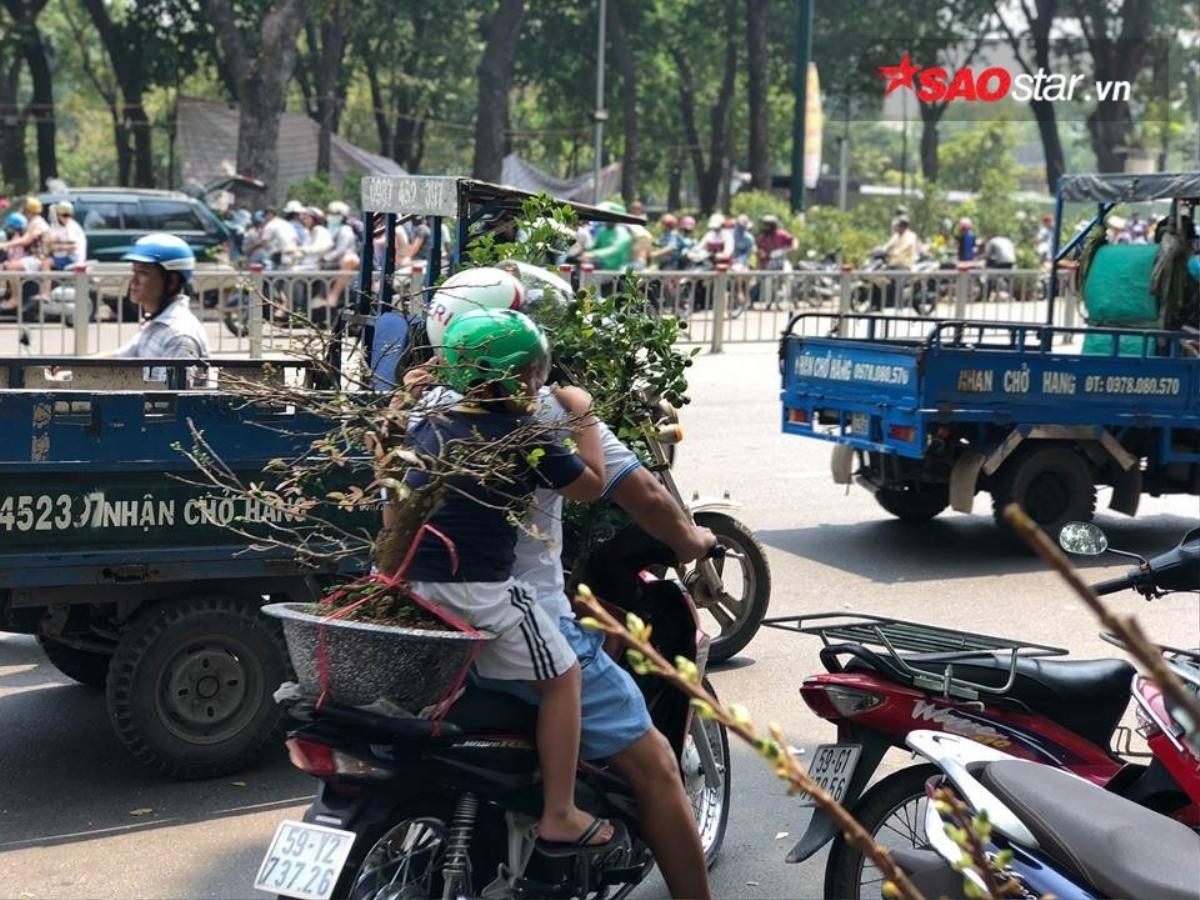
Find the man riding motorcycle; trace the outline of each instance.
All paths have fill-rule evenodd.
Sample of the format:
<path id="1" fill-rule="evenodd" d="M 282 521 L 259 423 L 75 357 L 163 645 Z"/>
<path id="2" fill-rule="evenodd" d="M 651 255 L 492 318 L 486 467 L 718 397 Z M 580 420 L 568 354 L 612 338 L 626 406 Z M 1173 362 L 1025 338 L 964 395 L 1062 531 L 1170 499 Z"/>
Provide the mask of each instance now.
<path id="1" fill-rule="evenodd" d="M 552 491 L 538 490 L 517 545 L 513 576 L 535 588 L 537 603 L 555 619 L 580 661 L 582 678 L 582 757 L 605 760 L 631 784 L 637 798 L 639 823 L 674 897 L 709 897 L 704 855 L 674 753 L 666 738 L 652 726 L 643 695 L 630 676 L 603 651 L 603 635 L 583 630 L 576 621 L 567 596 L 562 561 L 562 498 Z M 705 556 L 717 540 L 709 529 L 697 527 L 654 476 L 639 464 L 637 457 L 600 422 L 606 472 L 604 497 L 618 504 L 646 533 L 671 547 L 682 563 Z M 553 318 L 554 307 L 566 305 L 572 294 L 569 286 L 555 275 L 523 265 L 518 271 L 521 285 L 511 273 L 498 269 L 472 269 L 470 279 L 449 279 L 434 297 L 426 323 L 431 346 L 439 347 L 446 323 L 462 312 L 484 308 L 512 308 L 514 302 L 536 319 Z M 548 423 L 563 422 L 571 418 L 551 392 L 540 393 L 537 419 Z M 537 703 L 537 697 L 516 683 L 486 681 L 487 686 Z M 406 386 L 413 389 L 429 374 L 421 369 L 410 371 L 404 378 Z M 537 305 L 525 304 L 525 297 L 539 297 Z"/>

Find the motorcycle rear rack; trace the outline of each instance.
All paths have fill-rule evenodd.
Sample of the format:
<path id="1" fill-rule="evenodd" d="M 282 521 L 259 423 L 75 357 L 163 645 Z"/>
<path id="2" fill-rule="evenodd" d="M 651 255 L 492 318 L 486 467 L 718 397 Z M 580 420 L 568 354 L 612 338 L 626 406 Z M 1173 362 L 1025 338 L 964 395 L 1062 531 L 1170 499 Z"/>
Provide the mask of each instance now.
<path id="1" fill-rule="evenodd" d="M 917 688 L 936 691 L 946 696 L 975 700 L 982 694 L 1003 695 L 1010 691 L 1015 683 L 1017 666 L 1019 659 L 1063 656 L 1069 654 L 1067 649 L 1032 642 L 962 631 L 888 617 L 842 612 L 820 613 L 773 617 L 762 620 L 764 626 L 820 637 L 825 647 L 840 643 L 883 648 L 894 664 Z M 1008 676 L 1004 684 L 999 686 L 981 684 L 955 675 L 953 669 L 956 662 L 970 662 L 972 657 L 1002 652 L 1009 653 Z M 945 662 L 945 668 L 941 675 L 914 668 L 902 654 L 907 652 L 938 656 L 937 662 Z"/>

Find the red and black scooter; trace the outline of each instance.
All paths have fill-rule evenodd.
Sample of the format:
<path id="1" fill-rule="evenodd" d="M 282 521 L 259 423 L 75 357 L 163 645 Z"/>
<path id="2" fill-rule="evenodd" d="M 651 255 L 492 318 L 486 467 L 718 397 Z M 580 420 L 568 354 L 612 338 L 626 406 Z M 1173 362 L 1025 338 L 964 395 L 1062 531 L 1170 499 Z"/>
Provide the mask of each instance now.
<path id="1" fill-rule="evenodd" d="M 804 679 L 801 697 L 817 715 L 837 725 L 837 743 L 816 747 L 809 772 L 885 846 L 907 848 L 924 846 L 925 782 L 937 772 L 927 764 L 897 770 L 863 792 L 889 747 L 903 748 L 907 733 L 921 728 L 963 736 L 1019 757 L 1065 769 L 1143 805 L 1193 825 L 1200 824 L 1200 759 L 1176 733 L 1156 687 L 1124 660 L 1056 660 L 1066 649 L 851 612 L 764 619 L 763 625 L 821 637 L 824 644 L 819 656 L 827 672 Z M 836 825 L 816 809 L 806 831 L 786 859 L 800 863 L 832 840 L 824 895 L 839 898 L 877 897 L 883 880 L 868 860 L 838 835 Z M 1093 586 L 1101 594 L 1132 588 L 1148 596 L 1200 589 L 1200 530 L 1190 531 L 1176 548 L 1130 570 L 1129 574 Z M 1102 531 L 1074 522 L 1063 531 L 1066 549 L 1102 552 L 1108 548 Z M 1137 731 L 1148 741 L 1150 753 L 1133 753 L 1129 729 L 1118 726 L 1132 696 L 1137 704 Z M 1193 671 L 1200 686 L 1200 654 L 1164 647 L 1176 671 Z M 1071 534 L 1088 538 L 1069 547 Z"/>

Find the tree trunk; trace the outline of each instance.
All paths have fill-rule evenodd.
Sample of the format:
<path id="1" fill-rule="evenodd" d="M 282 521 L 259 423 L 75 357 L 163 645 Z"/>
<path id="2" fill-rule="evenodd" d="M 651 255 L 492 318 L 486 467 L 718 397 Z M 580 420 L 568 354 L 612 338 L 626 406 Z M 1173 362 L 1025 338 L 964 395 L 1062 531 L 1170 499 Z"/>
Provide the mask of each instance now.
<path id="1" fill-rule="evenodd" d="M 1041 140 L 1045 162 L 1045 172 L 1048 191 L 1053 195 L 1056 191 L 1059 180 L 1065 171 L 1065 157 L 1058 130 L 1055 111 L 1052 102 L 1044 100 L 1031 100 L 1030 106 L 1035 118 Z"/>
<path id="2" fill-rule="evenodd" d="M 296 39 L 307 16 L 309 0 L 277 0 L 262 18 L 257 52 L 250 53 L 230 0 L 206 0 L 206 8 L 223 54 L 235 79 L 239 104 L 238 173 L 265 181 L 267 202 L 278 202 L 283 194 L 278 183 L 278 160 L 277 145 L 280 121 L 285 106 L 287 89 L 296 63 Z M 238 204 L 250 205 L 261 200 L 251 189 L 235 188 L 235 194 Z"/>
<path id="3" fill-rule="evenodd" d="M 472 172 L 474 177 L 486 181 L 498 182 L 501 177 L 508 122 L 509 93 L 511 88 L 516 51 L 525 10 L 524 0 L 500 0 L 498 10 L 484 25 L 486 44 L 478 70 L 478 96 L 475 127 L 475 140 Z"/>
<path id="4" fill-rule="evenodd" d="M 18 39 L 29 72 L 32 85 L 31 106 L 35 126 L 39 174 L 39 186 L 44 187 L 48 179 L 57 177 L 55 100 L 53 94 L 53 74 L 42 38 L 35 21 L 46 4 L 46 0 L 3 0 L 13 22 L 15 35 Z"/>
<path id="5" fill-rule="evenodd" d="M 1141 71 L 1150 47 L 1151 4 L 1135 0 L 1125 0 L 1116 14 L 1119 18 L 1116 38 L 1109 33 L 1109 21 L 1114 12 L 1105 0 L 1077 0 L 1080 26 L 1093 61 L 1093 70 L 1096 83 L 1109 82 L 1114 91 L 1106 100 L 1097 99 L 1097 104 L 1086 120 L 1099 172 L 1123 172 L 1134 127 L 1129 100 L 1114 89 L 1121 87 L 1113 82 L 1133 82 Z"/>
<path id="6" fill-rule="evenodd" d="M 938 154 L 939 142 L 938 127 L 942 116 L 946 108 L 946 104 L 921 103 L 919 107 L 922 123 L 922 130 L 920 144 L 920 151 L 922 174 L 925 179 L 932 182 L 937 182 L 939 166 Z"/>
<path id="7" fill-rule="evenodd" d="M 636 198 L 636 168 L 638 160 L 638 136 L 636 62 L 622 18 L 618 0 L 609 0 L 607 7 L 609 28 L 611 32 L 616 65 L 622 79 L 622 112 L 624 136 L 621 177 L 621 192 L 624 202 L 628 205 L 633 203 Z"/>
<path id="8" fill-rule="evenodd" d="M 770 167 L 768 133 L 768 25 L 770 10 L 770 0 L 747 0 L 747 48 L 749 120 L 749 168 L 751 176 L 751 187 L 756 190 L 767 191 L 770 187 Z"/>
<path id="9" fill-rule="evenodd" d="M 378 66 L 373 62 L 378 58 L 375 51 L 368 43 L 364 42 L 361 52 L 366 63 L 364 67 L 367 74 L 374 119 L 379 139 L 380 155 L 393 159 L 394 149 L 393 136 L 385 98 L 378 72 Z"/>
<path id="10" fill-rule="evenodd" d="M 125 120 L 133 139 L 134 185 L 143 188 L 154 188 L 156 183 L 155 177 L 152 134 L 150 121 L 141 105 L 140 98 L 136 105 L 126 99 Z"/>
<path id="11" fill-rule="evenodd" d="M 699 182 L 701 212 L 706 215 L 716 208 L 719 198 L 724 162 L 729 152 L 728 132 L 729 128 L 728 112 L 735 86 L 737 65 L 737 14 L 735 5 L 731 3 L 726 5 L 726 48 L 723 77 L 717 98 L 710 110 L 710 150 L 707 170 Z"/>
<path id="12" fill-rule="evenodd" d="M 27 192 L 31 187 L 25 144 L 27 116 L 18 104 L 22 60 L 18 55 L 10 61 L 6 61 L 0 72 L 0 182 L 10 185 L 17 194 Z"/>
<path id="13" fill-rule="evenodd" d="M 1009 29 L 999 11 L 999 3 L 995 4 L 997 15 L 1007 35 L 1009 42 L 1026 73 L 1033 75 L 1033 67 L 1053 72 L 1050 56 L 1050 34 L 1057 12 L 1058 0 L 1033 0 L 1035 13 L 1031 14 L 1029 7 L 1022 4 L 1030 40 L 1034 50 L 1034 66 L 1027 65 L 1021 54 L 1022 46 L 1021 36 Z M 1058 181 L 1065 170 L 1065 158 L 1059 134 L 1055 110 L 1052 101 L 1031 98 L 1030 107 L 1036 121 L 1042 145 L 1048 191 L 1052 194 L 1056 193 Z"/>
<path id="14" fill-rule="evenodd" d="M 682 161 L 676 160 L 672 165 L 669 173 L 667 203 L 668 210 L 678 210 L 681 206 L 682 170 Z"/>
<path id="15" fill-rule="evenodd" d="M 335 130 L 338 103 L 337 84 L 345 48 L 345 35 L 341 20 L 340 4 L 335 4 L 327 21 L 321 25 L 321 48 L 316 70 L 315 85 L 317 96 L 317 116 L 319 124 L 317 172 L 328 175 L 332 166 L 332 137 Z"/>

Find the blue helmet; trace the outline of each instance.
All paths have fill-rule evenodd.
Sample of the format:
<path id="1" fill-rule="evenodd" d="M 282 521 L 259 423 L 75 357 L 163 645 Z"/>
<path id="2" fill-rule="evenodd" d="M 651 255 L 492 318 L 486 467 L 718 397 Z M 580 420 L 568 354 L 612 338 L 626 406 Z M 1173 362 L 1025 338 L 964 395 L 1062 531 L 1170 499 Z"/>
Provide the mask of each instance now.
<path id="1" fill-rule="evenodd" d="M 27 218 L 20 213 L 15 212 L 7 215 L 4 221 L 4 228 L 14 230 L 22 233 L 26 230 L 28 223 Z"/>
<path id="2" fill-rule="evenodd" d="M 191 279 L 195 265 L 195 256 L 190 246 L 183 240 L 177 236 L 161 232 L 157 232 L 143 236 L 136 241 L 131 249 L 122 255 L 122 260 L 155 264 L 167 271 L 179 273 L 185 282 Z"/>

